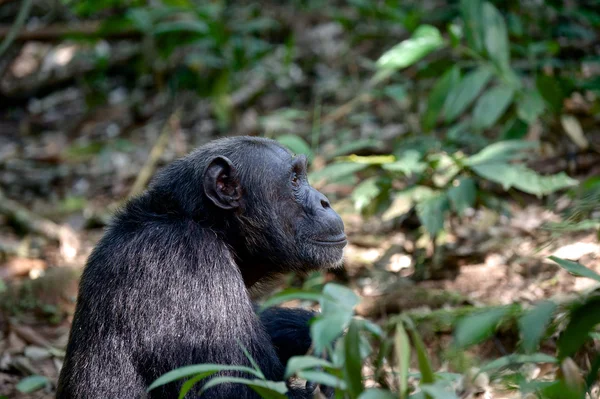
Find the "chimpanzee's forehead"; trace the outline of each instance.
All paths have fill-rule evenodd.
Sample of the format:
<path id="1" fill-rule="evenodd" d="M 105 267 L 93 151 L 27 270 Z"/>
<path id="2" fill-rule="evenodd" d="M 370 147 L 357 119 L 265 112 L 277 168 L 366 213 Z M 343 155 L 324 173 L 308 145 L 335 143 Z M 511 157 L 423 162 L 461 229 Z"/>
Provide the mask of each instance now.
<path id="1" fill-rule="evenodd" d="M 293 156 L 290 151 L 283 147 L 278 145 L 270 145 L 264 152 L 261 157 L 261 161 L 270 166 L 281 168 L 289 169 L 290 167 Z"/>

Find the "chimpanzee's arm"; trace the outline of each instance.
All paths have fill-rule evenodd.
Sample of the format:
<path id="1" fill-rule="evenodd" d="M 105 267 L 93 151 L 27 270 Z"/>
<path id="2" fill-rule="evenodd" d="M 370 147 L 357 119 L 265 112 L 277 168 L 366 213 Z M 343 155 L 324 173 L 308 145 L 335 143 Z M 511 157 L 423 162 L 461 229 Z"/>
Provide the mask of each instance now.
<path id="1" fill-rule="evenodd" d="M 272 341 L 282 365 L 285 366 L 289 358 L 293 356 L 305 355 L 310 348 L 312 341 L 310 336 L 309 321 L 318 313 L 302 309 L 273 307 L 258 313 L 260 319 Z"/>

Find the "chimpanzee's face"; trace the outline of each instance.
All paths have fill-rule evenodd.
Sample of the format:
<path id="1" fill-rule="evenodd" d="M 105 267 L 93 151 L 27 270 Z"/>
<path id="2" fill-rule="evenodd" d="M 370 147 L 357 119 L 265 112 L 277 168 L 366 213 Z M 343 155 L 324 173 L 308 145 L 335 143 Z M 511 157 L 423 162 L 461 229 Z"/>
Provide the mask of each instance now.
<path id="1" fill-rule="evenodd" d="M 217 202 L 224 202 L 233 209 L 239 228 L 242 232 L 248 251 L 278 269 L 310 270 L 340 266 L 347 241 L 342 220 L 333 209 L 325 196 L 310 185 L 307 178 L 307 158 L 303 155 L 295 156 L 274 141 L 268 141 L 262 145 L 242 149 L 244 156 L 233 157 L 228 166 L 222 166 L 211 175 L 210 180 L 214 181 L 215 193 L 207 192 L 209 198 L 217 197 Z M 224 162 L 218 159 L 217 164 Z"/>

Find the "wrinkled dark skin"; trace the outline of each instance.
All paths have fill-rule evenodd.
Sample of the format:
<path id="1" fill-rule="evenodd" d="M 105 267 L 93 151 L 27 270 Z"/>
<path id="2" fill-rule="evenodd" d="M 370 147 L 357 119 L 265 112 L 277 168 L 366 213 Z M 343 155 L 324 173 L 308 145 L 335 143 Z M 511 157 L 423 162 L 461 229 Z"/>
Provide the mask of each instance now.
<path id="1" fill-rule="evenodd" d="M 82 276 L 78 300 L 65 360 L 58 384 L 57 398 L 176 398 L 181 384 L 174 383 L 146 393 L 147 387 L 162 374 L 181 366 L 205 363 L 251 366 L 238 343 L 246 348 L 269 380 L 283 381 L 285 362 L 292 356 L 306 354 L 311 344 L 308 322 L 315 314 L 306 310 L 275 308 L 256 315 L 247 290 L 276 274 L 292 271 L 303 272 L 340 266 L 346 241 L 342 222 L 325 197 L 308 184 L 306 176 L 306 159 L 302 156 L 295 157 L 273 140 L 237 136 L 212 142 L 168 166 L 156 176 L 145 194 L 130 201 L 116 217 L 90 256 Z M 223 384 L 205 391 L 204 398 L 259 398 L 255 392 L 241 384 Z M 312 398 L 312 383 L 305 387 L 290 387 L 290 398 Z M 228 373 L 245 377 L 249 375 Z"/>

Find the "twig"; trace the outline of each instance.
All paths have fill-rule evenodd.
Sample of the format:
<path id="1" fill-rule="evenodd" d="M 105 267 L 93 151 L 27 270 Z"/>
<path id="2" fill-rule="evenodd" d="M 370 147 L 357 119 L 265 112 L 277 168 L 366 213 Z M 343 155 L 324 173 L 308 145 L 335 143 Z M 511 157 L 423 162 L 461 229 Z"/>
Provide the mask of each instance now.
<path id="1" fill-rule="evenodd" d="M 166 148 L 171 132 L 176 130 L 180 119 L 181 110 L 178 109 L 174 112 L 173 112 L 163 127 L 162 131 L 151 151 L 147 160 L 137 177 L 129 193 L 128 198 L 134 197 L 140 194 L 145 188 L 154 172 L 158 161 Z"/>
<path id="2" fill-rule="evenodd" d="M 329 123 L 334 122 L 345 116 L 353 111 L 356 106 L 360 104 L 371 100 L 371 95 L 368 93 L 362 93 L 349 101 L 338 107 L 333 111 L 322 118 L 322 123 Z"/>
<path id="3" fill-rule="evenodd" d="M 14 23 L 10 28 L 5 36 L 3 41 L 0 45 L 0 56 L 4 55 L 3 54 L 13 41 L 23 26 L 28 16 L 32 5 L 34 0 L 23 0 L 21 7 Z"/>
<path id="4" fill-rule="evenodd" d="M 17 31 L 13 40 L 24 41 L 32 40 L 41 41 L 51 41 L 56 40 L 68 35 L 94 36 L 100 34 L 104 37 L 132 37 L 141 36 L 140 32 L 133 29 L 112 30 L 103 32 L 102 27 L 103 21 L 87 21 L 71 24 L 52 24 L 30 30 L 25 30 Z M 0 38 L 7 37 L 13 29 L 15 25 L 9 26 L 0 23 Z"/>
<path id="5" fill-rule="evenodd" d="M 59 225 L 47 219 L 41 217 L 31 212 L 16 202 L 5 197 L 2 191 L 0 191 L 0 213 L 8 217 L 20 226 L 26 230 L 49 238 L 59 242 L 61 255 L 68 260 L 74 259 L 80 248 L 80 243 L 76 234 L 70 227 L 63 225 Z"/>

